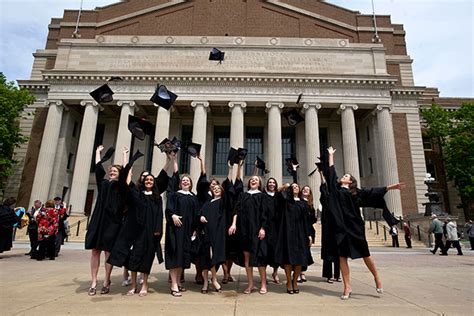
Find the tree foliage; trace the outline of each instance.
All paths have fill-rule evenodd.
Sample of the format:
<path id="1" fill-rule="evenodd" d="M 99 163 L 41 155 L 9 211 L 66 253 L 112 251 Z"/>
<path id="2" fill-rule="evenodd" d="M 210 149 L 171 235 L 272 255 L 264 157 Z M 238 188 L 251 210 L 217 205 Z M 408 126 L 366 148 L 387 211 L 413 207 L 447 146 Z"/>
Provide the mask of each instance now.
<path id="1" fill-rule="evenodd" d="M 8 82 L 4 74 L 0 72 L 0 189 L 3 190 L 6 184 L 6 180 L 13 172 L 16 161 L 13 159 L 13 155 L 15 148 L 28 141 L 28 138 L 21 134 L 21 130 L 18 123 L 18 119 L 27 105 L 31 104 L 36 100 L 26 89 L 20 89 L 11 81 Z"/>
<path id="2" fill-rule="evenodd" d="M 469 213 L 469 205 L 474 203 L 474 104 L 463 104 L 458 109 L 449 111 L 434 103 L 431 108 L 422 109 L 422 115 L 427 124 L 427 136 L 439 141 L 442 150 L 446 173 L 448 180 L 453 180 L 458 191 L 462 201 L 466 219 L 468 219 Z"/>

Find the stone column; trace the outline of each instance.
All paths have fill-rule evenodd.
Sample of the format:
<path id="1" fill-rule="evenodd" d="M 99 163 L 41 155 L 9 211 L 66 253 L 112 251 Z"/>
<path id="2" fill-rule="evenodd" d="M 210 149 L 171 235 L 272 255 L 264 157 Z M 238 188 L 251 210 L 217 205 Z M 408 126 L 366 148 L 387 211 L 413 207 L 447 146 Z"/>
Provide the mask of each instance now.
<path id="1" fill-rule="evenodd" d="M 238 149 L 239 147 L 244 148 L 244 117 L 245 109 L 247 105 L 246 102 L 229 102 L 228 106 L 229 106 L 231 114 L 231 121 L 230 142 L 230 146 Z M 235 180 L 236 174 L 237 166 L 234 166 L 234 172 L 233 177 Z M 244 170 L 242 170 L 242 178 L 244 175 Z"/>
<path id="2" fill-rule="evenodd" d="M 340 108 L 341 120 L 342 135 L 343 141 L 343 147 L 344 171 L 340 170 L 341 176 L 346 173 L 349 173 L 355 177 L 360 185 L 360 177 L 358 155 L 357 141 L 355 121 L 354 114 L 354 110 L 358 110 L 358 106 L 355 104 L 341 104 Z"/>
<path id="3" fill-rule="evenodd" d="M 266 105 L 266 111 L 268 115 L 268 155 L 265 155 L 265 159 L 271 176 L 275 178 L 280 185 L 283 183 L 282 158 L 282 138 L 281 115 L 281 109 L 283 109 L 284 105 L 283 103 L 275 102 L 267 102 Z"/>
<path id="4" fill-rule="evenodd" d="M 85 107 L 83 119 L 76 157 L 71 189 L 70 200 L 69 202 L 72 207 L 73 212 L 77 214 L 82 214 L 84 210 L 89 182 L 91 163 L 95 163 L 95 152 L 94 143 L 100 106 L 96 101 L 85 100 L 87 101 L 81 101 L 80 105 Z"/>
<path id="5" fill-rule="evenodd" d="M 169 137 L 169 133 L 170 121 L 171 112 L 173 108 L 167 110 L 157 105 L 154 106 L 158 107 L 157 114 L 155 132 L 155 140 L 158 144 L 164 139 Z M 154 146 L 153 153 L 152 169 L 151 171 L 153 175 L 157 176 L 163 167 L 165 163 L 167 158 L 165 153 L 162 153 L 160 149 L 156 146 Z"/>
<path id="6" fill-rule="evenodd" d="M 116 150 L 114 157 L 114 164 L 122 165 L 123 161 L 122 160 L 123 158 L 121 154 L 124 146 L 130 148 L 131 144 L 131 139 L 132 135 L 128 129 L 128 119 L 129 115 L 134 115 L 135 107 L 135 101 L 118 101 L 117 104 L 121 108 L 121 112 L 119 122 L 116 144 L 115 146 Z"/>
<path id="7" fill-rule="evenodd" d="M 206 146 L 207 117 L 207 113 L 209 109 L 209 102 L 205 101 L 195 101 L 190 104 L 194 110 L 193 131 L 192 138 L 192 142 L 196 143 L 201 144 L 201 148 L 200 155 L 205 162 Z M 190 174 L 191 178 L 196 184 L 200 174 L 200 160 L 191 157 L 190 164 Z M 197 187 L 194 185 L 194 189 Z"/>
<path id="8" fill-rule="evenodd" d="M 383 181 L 382 185 L 387 185 L 397 183 L 399 182 L 397 161 L 393 128 L 390 112 L 390 105 L 377 105 L 377 123 L 380 143 L 379 144 L 380 161 L 382 166 L 382 177 Z M 391 190 L 386 194 L 385 199 L 386 199 L 388 208 L 398 217 L 403 215 L 401 201 L 400 190 Z"/>
<path id="9" fill-rule="evenodd" d="M 33 185 L 30 197 L 30 201 L 27 207 L 31 207 L 34 201 L 38 199 L 42 201 L 43 203 L 51 197 L 48 196 L 53 173 L 54 164 L 56 153 L 62 118 L 64 107 L 61 100 L 45 100 L 45 105 L 49 107 L 45 126 L 38 158 L 37 166 L 35 172 Z"/>
<path id="10" fill-rule="evenodd" d="M 321 104 L 317 103 L 304 103 L 303 107 L 305 110 L 305 131 L 306 151 L 307 171 L 307 175 L 316 168 L 315 163 L 320 155 L 319 128 L 318 114 L 318 110 L 321 109 Z M 308 183 L 313 193 L 314 201 L 319 201 L 319 195 L 320 177 L 318 171 L 311 176 L 308 177 Z"/>

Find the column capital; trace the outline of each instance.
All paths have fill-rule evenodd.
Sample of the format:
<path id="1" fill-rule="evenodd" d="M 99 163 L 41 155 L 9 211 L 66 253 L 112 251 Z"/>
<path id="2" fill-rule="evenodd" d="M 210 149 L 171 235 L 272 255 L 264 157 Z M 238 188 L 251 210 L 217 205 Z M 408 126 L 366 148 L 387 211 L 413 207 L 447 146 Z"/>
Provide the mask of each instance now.
<path id="1" fill-rule="evenodd" d="M 237 102 L 229 102 L 228 105 L 230 109 L 231 112 L 234 108 L 238 108 L 240 106 L 245 113 L 245 108 L 247 107 L 247 103 L 243 101 L 239 101 Z"/>
<path id="2" fill-rule="evenodd" d="M 346 110 L 348 108 L 352 108 L 353 110 L 357 110 L 358 108 L 357 104 L 344 104 L 344 103 L 340 105 L 339 110 L 342 111 Z"/>
<path id="3" fill-rule="evenodd" d="M 59 107 L 60 106 L 64 107 L 64 105 L 63 100 L 51 100 L 49 99 L 44 101 L 45 106 L 55 105 Z"/>
<path id="4" fill-rule="evenodd" d="M 380 104 L 382 105 L 377 105 L 376 108 L 377 111 L 384 111 L 382 110 L 386 109 L 390 112 L 392 110 L 392 106 L 389 104 Z"/>
<path id="5" fill-rule="evenodd" d="M 129 105 L 127 106 L 132 107 L 136 106 L 136 102 L 132 100 L 121 100 L 117 102 L 117 106 L 121 107 L 125 105 Z"/>
<path id="6" fill-rule="evenodd" d="M 192 103 L 191 101 L 191 106 L 193 109 L 195 111 L 197 107 L 202 106 L 208 113 L 210 110 L 210 103 L 207 101 L 193 101 Z"/>
<path id="7" fill-rule="evenodd" d="M 304 102 L 303 107 L 305 111 L 313 107 L 317 110 L 321 109 L 322 107 L 320 103 L 305 103 Z"/>
<path id="8" fill-rule="evenodd" d="M 97 108 L 101 111 L 105 110 L 104 109 L 100 104 L 93 100 L 82 100 L 80 103 L 80 105 L 86 107 L 90 106 L 95 107 L 99 107 Z"/>
<path id="9" fill-rule="evenodd" d="M 264 111 L 268 112 L 273 106 L 276 106 L 280 112 L 283 108 L 284 108 L 285 104 L 281 102 L 268 102 L 265 104 L 266 110 Z"/>

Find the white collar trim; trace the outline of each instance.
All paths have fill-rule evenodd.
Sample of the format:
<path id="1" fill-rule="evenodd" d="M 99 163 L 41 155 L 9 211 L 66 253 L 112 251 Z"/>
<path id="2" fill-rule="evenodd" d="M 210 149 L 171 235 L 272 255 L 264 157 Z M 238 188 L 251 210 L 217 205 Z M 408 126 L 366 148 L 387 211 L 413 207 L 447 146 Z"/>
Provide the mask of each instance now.
<path id="1" fill-rule="evenodd" d="M 192 192 L 189 191 L 179 190 L 176 192 L 187 195 L 192 195 Z"/>

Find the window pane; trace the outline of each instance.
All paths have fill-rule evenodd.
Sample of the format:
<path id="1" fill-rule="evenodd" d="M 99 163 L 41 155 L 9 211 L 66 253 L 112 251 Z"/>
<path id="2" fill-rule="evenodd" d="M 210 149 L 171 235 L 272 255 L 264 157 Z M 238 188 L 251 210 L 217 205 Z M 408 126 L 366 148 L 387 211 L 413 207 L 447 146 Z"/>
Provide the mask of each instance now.
<path id="1" fill-rule="evenodd" d="M 190 155 L 186 154 L 184 148 L 180 151 L 180 160 L 179 169 L 180 173 L 189 173 L 190 171 Z M 183 146 L 188 142 L 192 142 L 192 126 L 191 126 L 186 125 L 182 127 L 181 139 Z"/>
<path id="2" fill-rule="evenodd" d="M 246 132 L 246 143 L 244 147 L 248 149 L 248 153 L 246 159 L 245 171 L 245 175 L 249 176 L 253 174 L 255 160 L 257 155 L 264 160 L 263 151 L 263 127 L 247 127 Z"/>
<path id="3" fill-rule="evenodd" d="M 227 175 L 227 158 L 230 146 L 230 126 L 214 126 L 214 148 L 213 171 L 213 175 Z"/>

